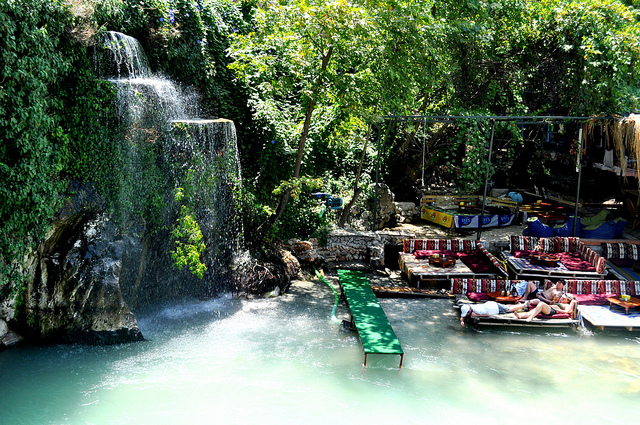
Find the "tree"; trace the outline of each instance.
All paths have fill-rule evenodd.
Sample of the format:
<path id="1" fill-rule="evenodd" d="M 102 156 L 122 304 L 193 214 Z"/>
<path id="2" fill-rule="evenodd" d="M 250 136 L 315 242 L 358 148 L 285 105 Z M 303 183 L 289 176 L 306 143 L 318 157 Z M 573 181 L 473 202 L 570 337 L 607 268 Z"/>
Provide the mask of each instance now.
<path id="1" fill-rule="evenodd" d="M 256 15 L 255 31 L 245 36 L 236 36 L 231 51 L 236 61 L 232 66 L 241 80 L 253 91 L 251 101 L 257 119 L 263 119 L 279 138 L 276 142 L 291 146 L 288 157 L 293 162 L 292 173 L 283 176 L 281 196 L 267 223 L 271 226 L 281 216 L 301 175 L 308 139 L 329 133 L 327 125 L 337 129 L 345 122 L 371 122 L 378 116 L 399 111 L 413 113 L 424 111 L 435 81 L 441 77 L 433 68 L 440 66 L 432 38 L 435 26 L 430 17 L 431 2 L 321 1 L 295 0 L 288 2 L 266 2 Z M 362 134 L 352 140 L 364 141 Z M 314 128 L 314 121 L 321 124 Z"/>
<path id="2" fill-rule="evenodd" d="M 362 74 L 362 52 L 368 48 L 370 22 L 364 9 L 343 1 L 294 0 L 290 2 L 266 2 L 256 13 L 255 32 L 236 36 L 231 51 L 236 61 L 231 66 L 246 85 L 254 90 L 251 101 L 257 116 L 276 128 L 281 127 L 285 123 L 292 127 L 276 132 L 281 142 L 297 147 L 290 178 L 281 183 L 282 190 L 278 204 L 267 223 L 272 226 L 282 214 L 293 192 L 299 185 L 305 149 L 312 127 L 312 123 L 317 107 L 339 102 L 343 108 L 348 107 L 352 97 L 335 95 L 356 88 L 358 80 L 367 76 Z"/>

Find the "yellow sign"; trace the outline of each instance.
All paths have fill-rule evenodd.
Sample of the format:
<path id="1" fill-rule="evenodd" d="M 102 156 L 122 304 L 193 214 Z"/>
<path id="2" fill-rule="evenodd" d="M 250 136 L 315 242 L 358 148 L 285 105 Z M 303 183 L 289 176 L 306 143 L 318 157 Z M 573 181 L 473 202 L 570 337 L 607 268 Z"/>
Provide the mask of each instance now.
<path id="1" fill-rule="evenodd" d="M 453 215 L 442 212 L 425 207 L 422 207 L 421 212 L 421 218 L 428 221 L 438 224 L 447 228 L 451 228 L 453 224 Z"/>

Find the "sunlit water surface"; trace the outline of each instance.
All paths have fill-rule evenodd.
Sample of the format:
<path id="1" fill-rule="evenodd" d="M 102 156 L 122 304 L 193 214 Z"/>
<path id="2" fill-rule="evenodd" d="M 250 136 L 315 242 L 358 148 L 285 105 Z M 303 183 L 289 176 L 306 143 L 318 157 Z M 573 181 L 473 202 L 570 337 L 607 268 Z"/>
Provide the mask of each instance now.
<path id="1" fill-rule="evenodd" d="M 247 301 L 226 297 L 210 301 L 185 301 L 137 313 L 140 326 L 148 341 L 111 347 L 65 346 L 19 348 L 0 353 L 0 424 L 422 424 L 426 423 L 517 424 L 558 422 L 568 424 L 636 423 L 640 417 L 640 336 L 622 331 L 614 335 L 593 334 L 572 330 L 547 332 L 498 329 L 479 331 L 462 328 L 449 300 L 380 300 L 405 351 L 404 368 L 397 370 L 398 357 L 369 357 L 369 368 L 362 368 L 363 354 L 357 337 L 329 320 L 334 295 L 324 284 L 307 282 L 295 285 L 289 294 L 277 298 Z M 348 310 L 341 304 L 337 316 L 347 318 Z"/>

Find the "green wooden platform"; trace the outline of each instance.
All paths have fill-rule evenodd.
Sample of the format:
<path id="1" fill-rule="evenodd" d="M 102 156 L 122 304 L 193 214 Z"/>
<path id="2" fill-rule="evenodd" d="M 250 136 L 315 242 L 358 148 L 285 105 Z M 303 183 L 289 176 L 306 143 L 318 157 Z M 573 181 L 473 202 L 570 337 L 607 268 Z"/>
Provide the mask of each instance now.
<path id="1" fill-rule="evenodd" d="M 402 365 L 404 353 L 399 341 L 375 295 L 366 276 L 360 271 L 345 270 L 339 269 L 338 274 L 344 295 L 351 312 L 352 320 L 359 334 L 365 355 L 364 364 L 366 368 L 367 354 L 385 354 L 400 355 L 400 369 Z"/>

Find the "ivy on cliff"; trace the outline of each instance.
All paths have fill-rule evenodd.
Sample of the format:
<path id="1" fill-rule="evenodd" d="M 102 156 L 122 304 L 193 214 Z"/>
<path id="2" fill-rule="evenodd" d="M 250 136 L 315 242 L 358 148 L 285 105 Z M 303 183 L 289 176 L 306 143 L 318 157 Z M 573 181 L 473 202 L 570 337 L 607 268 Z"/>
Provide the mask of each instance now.
<path id="1" fill-rule="evenodd" d="M 57 92 L 58 84 L 70 70 L 71 60 L 61 45 L 65 30 L 72 22 L 72 16 L 61 1 L 24 0 L 20 1 L 6 1 L 0 2 L 0 61 L 3 65 L 0 72 L 0 132 L 2 139 L 0 146 L 0 250 L 0 287 L 15 278 L 21 260 L 29 248 L 45 234 L 47 222 L 54 214 L 64 182 L 58 179 L 68 139 L 61 125 L 60 113 L 61 100 Z"/>

